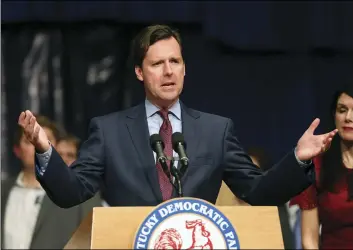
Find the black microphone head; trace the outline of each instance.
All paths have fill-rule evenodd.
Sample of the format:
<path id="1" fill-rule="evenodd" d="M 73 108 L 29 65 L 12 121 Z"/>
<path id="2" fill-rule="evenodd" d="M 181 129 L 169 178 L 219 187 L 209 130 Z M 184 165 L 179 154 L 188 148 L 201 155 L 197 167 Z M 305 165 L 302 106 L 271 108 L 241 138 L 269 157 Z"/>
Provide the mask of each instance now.
<path id="1" fill-rule="evenodd" d="M 162 149 L 164 149 L 164 144 L 162 138 L 159 134 L 154 134 L 150 136 L 150 146 L 152 147 L 153 151 L 156 151 L 156 144 L 159 143 L 162 145 Z"/>
<path id="2" fill-rule="evenodd" d="M 172 137 L 172 141 L 173 149 L 177 152 L 176 148 L 179 143 L 183 145 L 186 150 L 186 144 L 182 133 L 178 132 L 174 132 L 176 133 L 173 133 Z"/>

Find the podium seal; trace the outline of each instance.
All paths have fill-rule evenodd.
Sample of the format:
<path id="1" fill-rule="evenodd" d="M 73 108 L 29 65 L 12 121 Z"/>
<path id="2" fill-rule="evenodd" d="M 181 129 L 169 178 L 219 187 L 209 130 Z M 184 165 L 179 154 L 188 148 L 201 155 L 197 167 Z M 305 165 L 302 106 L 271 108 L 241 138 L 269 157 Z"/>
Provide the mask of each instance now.
<path id="1" fill-rule="evenodd" d="M 240 249 L 238 237 L 233 226 L 223 213 L 216 208 L 213 204 L 203 200 L 191 198 L 177 198 L 165 202 L 156 207 L 146 218 L 139 227 L 136 234 L 133 245 L 133 249 Z"/>

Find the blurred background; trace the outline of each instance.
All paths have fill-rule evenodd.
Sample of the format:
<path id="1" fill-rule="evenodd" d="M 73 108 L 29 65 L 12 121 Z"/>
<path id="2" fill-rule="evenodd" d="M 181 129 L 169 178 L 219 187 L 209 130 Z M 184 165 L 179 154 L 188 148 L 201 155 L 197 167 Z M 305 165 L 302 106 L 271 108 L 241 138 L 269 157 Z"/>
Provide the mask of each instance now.
<path id="1" fill-rule="evenodd" d="M 265 147 L 275 161 L 294 146 L 299 137 L 315 117 L 325 118 L 328 108 L 328 102 L 333 90 L 352 74 L 353 58 L 353 2 L 347 2 L 233 2 L 199 2 L 177 1 L 166 2 L 106 1 L 2 1 L 2 55 L 1 59 L 2 101 L 1 105 L 2 133 L 2 168 L 8 172 L 17 172 L 17 162 L 12 153 L 12 137 L 20 111 L 27 109 L 47 116 L 61 124 L 70 132 L 82 139 L 86 139 L 88 122 L 92 117 L 127 108 L 143 100 L 144 96 L 143 87 L 135 78 L 133 68 L 127 63 L 130 41 L 137 31 L 149 24 L 164 23 L 179 29 L 183 38 L 187 73 L 182 99 L 189 107 L 233 118 L 239 137 L 244 146 L 253 145 Z"/>

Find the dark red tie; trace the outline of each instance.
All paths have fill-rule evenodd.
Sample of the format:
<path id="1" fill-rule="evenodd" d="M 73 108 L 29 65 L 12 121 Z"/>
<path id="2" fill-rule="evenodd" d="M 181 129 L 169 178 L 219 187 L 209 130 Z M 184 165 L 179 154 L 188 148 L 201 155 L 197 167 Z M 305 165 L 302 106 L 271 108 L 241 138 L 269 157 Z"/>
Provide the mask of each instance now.
<path id="1" fill-rule="evenodd" d="M 158 113 L 160 114 L 163 120 L 163 122 L 159 133 L 162 138 L 165 145 L 164 152 L 165 156 L 169 158 L 169 157 L 173 157 L 172 138 L 172 128 L 168 115 L 168 110 L 160 110 Z M 172 190 L 172 185 L 169 180 L 165 173 L 164 173 L 161 165 L 158 161 L 157 164 L 157 168 L 159 179 L 160 188 L 162 193 L 163 201 L 167 200 L 171 198 Z M 167 161 L 169 169 L 170 169 L 170 161 Z"/>

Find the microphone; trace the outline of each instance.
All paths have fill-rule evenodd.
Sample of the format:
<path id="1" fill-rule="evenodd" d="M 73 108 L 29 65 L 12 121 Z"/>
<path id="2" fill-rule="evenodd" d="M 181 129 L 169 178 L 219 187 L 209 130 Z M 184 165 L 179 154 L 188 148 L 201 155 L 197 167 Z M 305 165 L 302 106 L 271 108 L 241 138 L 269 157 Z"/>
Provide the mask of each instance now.
<path id="1" fill-rule="evenodd" d="M 182 176 L 185 172 L 187 168 L 189 163 L 189 159 L 188 158 L 185 151 L 186 149 L 186 144 L 183 136 L 182 133 L 178 132 L 174 132 L 172 136 L 172 143 L 174 151 L 178 153 L 180 162 L 181 162 L 181 167 L 180 172 Z"/>
<path id="2" fill-rule="evenodd" d="M 160 163 L 164 172 L 167 176 L 169 179 L 170 177 L 170 175 L 167 163 L 167 159 L 164 153 L 164 143 L 160 135 L 158 134 L 154 134 L 150 136 L 150 145 L 152 149 L 156 154 L 157 161 Z"/>

